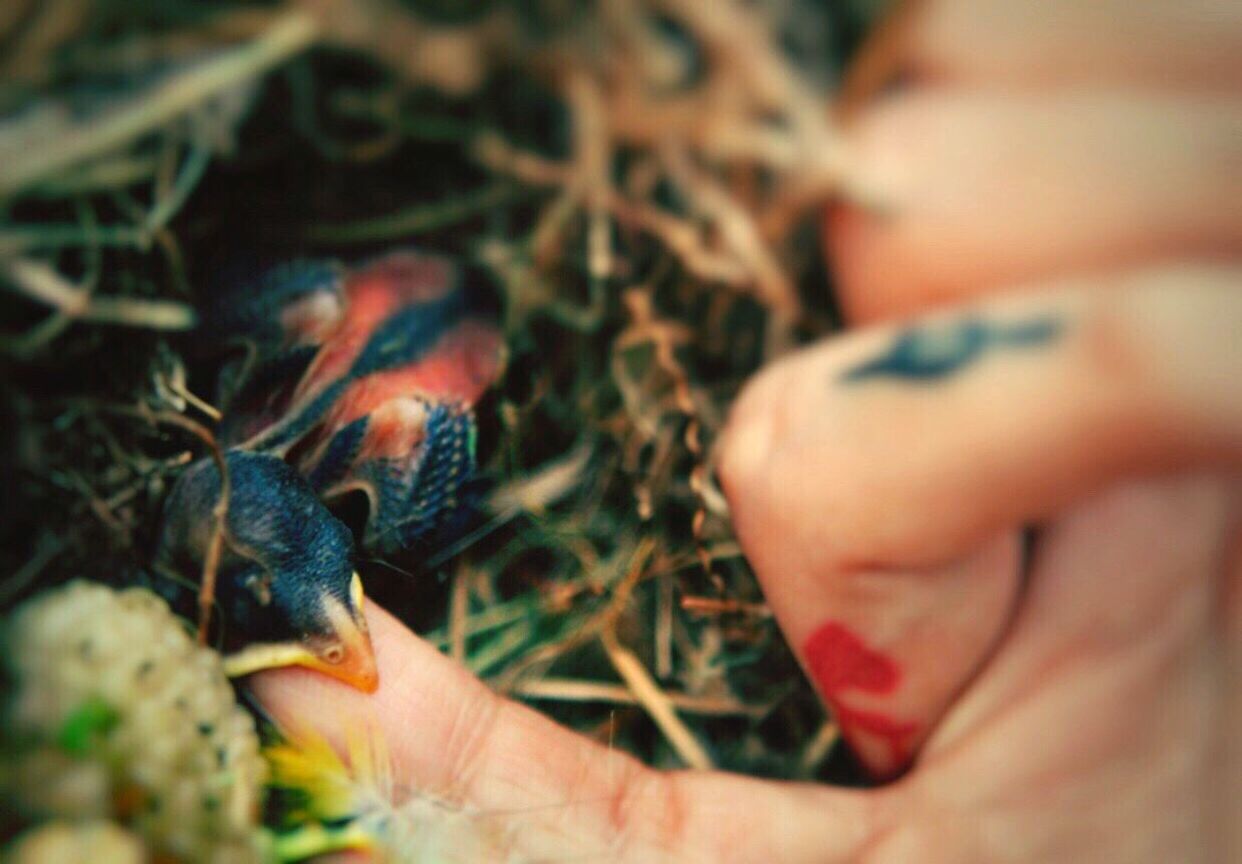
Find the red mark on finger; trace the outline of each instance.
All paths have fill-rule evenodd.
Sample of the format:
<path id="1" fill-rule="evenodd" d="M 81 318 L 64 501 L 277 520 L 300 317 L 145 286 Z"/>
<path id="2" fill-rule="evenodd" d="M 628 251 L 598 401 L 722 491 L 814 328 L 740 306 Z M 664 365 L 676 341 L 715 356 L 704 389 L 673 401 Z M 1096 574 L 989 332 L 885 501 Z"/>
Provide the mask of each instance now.
<path id="1" fill-rule="evenodd" d="M 807 661 L 816 680 L 826 695 L 845 689 L 856 689 L 872 693 L 887 693 L 895 689 L 900 679 L 900 672 L 896 664 L 888 657 L 870 648 L 850 630 L 838 622 L 826 622 L 810 636 L 805 647 Z"/>
<path id="2" fill-rule="evenodd" d="M 844 733 L 848 736 L 862 732 L 878 737 L 888 743 L 894 761 L 900 767 L 909 757 L 908 740 L 918 729 L 918 723 L 896 720 L 880 712 L 852 709 L 842 703 L 842 694 L 851 690 L 880 695 L 889 694 L 898 687 L 901 677 L 900 668 L 891 658 L 871 648 L 847 627 L 838 622 L 830 621 L 823 624 L 807 639 L 804 650 L 809 670 L 825 700 L 829 703 Z"/>

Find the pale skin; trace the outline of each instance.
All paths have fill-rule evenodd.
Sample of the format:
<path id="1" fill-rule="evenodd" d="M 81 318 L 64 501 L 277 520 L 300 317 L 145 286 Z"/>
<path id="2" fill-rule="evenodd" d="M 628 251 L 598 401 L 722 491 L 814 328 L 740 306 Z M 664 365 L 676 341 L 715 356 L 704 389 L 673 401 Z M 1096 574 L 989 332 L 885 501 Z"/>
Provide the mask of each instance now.
<path id="1" fill-rule="evenodd" d="M 881 211 L 841 204 L 827 219 L 826 235 L 851 330 L 764 369 L 735 404 L 718 465 L 739 537 L 789 641 L 841 716 L 878 715 L 899 732 L 900 748 L 859 722 L 846 735 L 873 774 L 899 779 L 865 791 L 692 772 L 659 773 L 566 731 L 530 709 L 501 699 L 379 609 L 368 610 L 382 684 L 370 697 L 301 670 L 262 673 L 253 688 L 276 717 L 310 719 L 336 741 L 358 716 L 380 724 L 403 784 L 514 817 L 507 836 L 519 854 L 540 860 L 872 862 L 1047 861 L 1242 861 L 1242 542 L 1237 473 L 1242 464 L 1242 187 L 1242 9 L 1225 1 L 930 0 L 913 6 L 870 60 L 868 80 L 851 92 L 851 186 Z M 994 329 L 1055 320 L 1045 340 L 992 340 L 950 371 L 922 377 L 899 371 L 849 375 L 893 356 L 901 333 L 939 333 L 967 318 Z M 839 661 L 843 639 L 875 661 L 865 687 Z M 913 80 L 881 100 L 874 89 L 898 66 Z M 1034 528 L 1029 557 L 1022 556 L 1024 528 Z"/>

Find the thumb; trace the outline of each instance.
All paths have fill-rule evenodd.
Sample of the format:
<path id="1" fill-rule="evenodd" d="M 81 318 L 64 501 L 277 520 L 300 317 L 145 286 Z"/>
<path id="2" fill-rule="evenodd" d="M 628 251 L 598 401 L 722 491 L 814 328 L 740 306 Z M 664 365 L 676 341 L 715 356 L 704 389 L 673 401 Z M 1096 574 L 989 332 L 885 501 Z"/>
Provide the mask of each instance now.
<path id="1" fill-rule="evenodd" d="M 879 832 L 875 796 L 807 784 L 781 784 L 712 772 L 660 772 L 563 728 L 529 708 L 501 698 L 463 668 L 421 640 L 383 610 L 370 605 L 367 615 L 380 673 L 380 687 L 369 695 L 307 670 L 293 668 L 265 671 L 251 678 L 252 690 L 281 728 L 297 731 L 310 727 L 344 753 L 347 738 L 361 729 L 383 739 L 375 749 L 386 752 L 390 763 L 380 770 L 392 777 L 398 806 L 388 824 L 398 819 L 405 803 L 431 802 L 440 808 L 440 821 L 472 836 L 441 838 L 441 860 L 604 860 L 620 862 L 851 862 Z M 478 834 L 490 837 L 495 845 L 480 858 Z"/>
<path id="2" fill-rule="evenodd" d="M 736 405 L 722 444 L 720 472 L 738 534 L 784 630 L 852 746 L 875 775 L 891 776 L 903 768 L 1000 639 L 1018 598 L 1022 558 L 1017 526 L 1049 516 L 1090 491 L 1132 475 L 1238 462 L 1242 457 L 1242 390 L 1231 384 L 1242 365 L 1242 350 L 1233 335 L 1242 322 L 1235 271 L 1203 267 L 1153 271 L 1110 280 L 1110 286 L 1081 282 L 923 320 L 903 329 L 876 329 L 837 339 L 777 363 L 748 387 Z"/>

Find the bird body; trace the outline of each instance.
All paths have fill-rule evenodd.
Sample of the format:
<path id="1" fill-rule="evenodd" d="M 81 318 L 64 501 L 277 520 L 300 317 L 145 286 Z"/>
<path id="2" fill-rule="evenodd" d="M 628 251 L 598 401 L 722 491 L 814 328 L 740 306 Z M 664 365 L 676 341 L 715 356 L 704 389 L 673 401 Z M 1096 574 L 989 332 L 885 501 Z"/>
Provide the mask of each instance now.
<path id="1" fill-rule="evenodd" d="M 324 634 L 338 627 L 337 645 L 351 640 L 357 652 L 365 629 L 355 592 L 349 532 L 324 505 L 353 492 L 363 492 L 370 506 L 361 541 L 366 551 L 388 554 L 407 547 L 438 525 L 457 503 L 458 491 L 474 470 L 476 429 L 472 407 L 501 371 L 503 344 L 497 324 L 479 311 L 462 270 L 445 258 L 401 250 L 351 270 L 326 262 L 300 262 L 278 268 L 247 291 L 229 293 L 205 313 L 205 335 L 213 344 L 245 348 L 241 359 L 227 366 L 220 437 L 227 449 L 230 486 L 228 537 L 235 564 L 224 584 L 235 618 L 248 632 L 279 633 L 284 640 L 234 665 L 240 672 L 265 658 L 278 666 L 282 657 L 335 674 L 354 667 L 366 672 L 366 661 L 324 665 L 322 656 L 304 651 L 313 636 L 326 646 Z M 218 471 L 206 460 L 188 468 L 168 499 L 159 555 L 189 568 L 202 560 L 212 507 L 220 492 Z M 343 604 L 334 624 L 324 618 L 337 602 Z M 375 686 L 363 676 L 357 686 Z"/>

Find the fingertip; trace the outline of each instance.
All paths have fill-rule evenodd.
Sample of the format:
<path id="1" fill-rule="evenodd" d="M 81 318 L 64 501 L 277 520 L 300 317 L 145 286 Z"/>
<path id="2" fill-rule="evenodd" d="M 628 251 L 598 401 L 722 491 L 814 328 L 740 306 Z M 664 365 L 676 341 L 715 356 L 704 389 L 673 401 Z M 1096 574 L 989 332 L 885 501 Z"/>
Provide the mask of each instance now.
<path id="1" fill-rule="evenodd" d="M 726 495 L 740 499 L 749 497 L 770 481 L 773 467 L 780 462 L 799 432 L 813 421 L 817 403 L 805 390 L 814 373 L 814 350 L 805 348 L 790 353 L 765 366 L 746 383 L 731 406 L 720 444 L 718 471 Z"/>
<path id="2" fill-rule="evenodd" d="M 722 435 L 717 473 L 727 497 L 732 497 L 745 491 L 762 473 L 770 451 L 773 437 L 772 414 L 774 408 L 765 390 L 757 380 L 749 383 L 731 408 L 727 424 Z"/>

